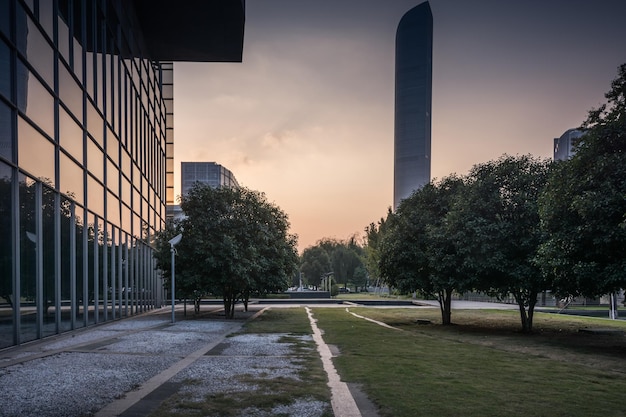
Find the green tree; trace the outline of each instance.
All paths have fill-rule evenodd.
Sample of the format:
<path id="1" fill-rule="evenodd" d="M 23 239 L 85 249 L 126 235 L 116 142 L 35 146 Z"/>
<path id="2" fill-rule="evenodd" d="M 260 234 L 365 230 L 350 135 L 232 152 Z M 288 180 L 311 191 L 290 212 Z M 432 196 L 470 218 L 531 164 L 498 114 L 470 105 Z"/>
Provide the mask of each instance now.
<path id="1" fill-rule="evenodd" d="M 331 271 L 331 265 L 330 258 L 327 252 L 323 247 L 316 245 L 304 249 L 300 261 L 300 270 L 303 274 L 305 283 L 317 287 L 319 287 L 321 283 L 321 276 Z"/>
<path id="2" fill-rule="evenodd" d="M 346 287 L 348 284 L 362 286 L 365 279 L 363 272 L 363 248 L 358 244 L 356 236 L 353 236 L 343 242 L 335 239 L 325 238 L 318 241 L 315 246 L 310 247 L 304 250 L 301 260 L 301 269 L 304 273 L 308 283 L 314 285 L 319 285 L 322 276 L 332 272 L 333 281 Z"/>
<path id="3" fill-rule="evenodd" d="M 376 281 L 382 276 L 379 269 L 380 255 L 380 247 L 381 241 L 386 229 L 386 218 L 382 217 L 377 224 L 372 222 L 370 225 L 365 228 L 365 236 L 366 244 L 364 248 L 364 264 L 367 273 L 372 282 Z M 388 209 L 387 218 L 391 213 L 391 208 Z"/>
<path id="4" fill-rule="evenodd" d="M 477 289 L 502 297 L 513 296 L 518 306 L 523 331 L 532 332 L 533 315 L 538 293 L 550 288 L 550 284 L 534 261 L 539 246 L 542 242 L 538 208 L 538 197 L 548 178 L 549 161 L 534 158 L 528 155 L 515 157 L 505 155 L 498 160 L 476 165 L 469 173 L 466 187 L 450 217 L 453 234 L 460 256 L 464 258 L 466 270 L 477 278 Z"/>
<path id="5" fill-rule="evenodd" d="M 626 286 L 626 195 L 626 63 L 618 68 L 618 77 L 613 81 L 609 92 L 605 94 L 608 103 L 590 111 L 588 117 L 581 127 L 586 132 L 575 147 L 576 153 L 570 160 L 555 163 L 555 167 L 547 186 L 540 198 L 540 212 L 542 228 L 548 237 L 539 250 L 538 263 L 555 281 L 554 290 L 561 295 L 581 295 L 591 297 L 614 292 Z"/>
<path id="6" fill-rule="evenodd" d="M 164 255 L 167 238 L 182 230 L 183 237 L 177 248 L 178 256 L 176 260 L 177 282 L 179 268 L 185 281 L 192 281 L 188 288 L 203 293 L 210 293 L 222 296 L 227 318 L 233 318 L 236 300 L 241 299 L 246 303 L 251 294 L 262 294 L 269 291 L 286 290 L 297 265 L 296 237 L 288 233 L 289 225 L 287 215 L 274 205 L 268 202 L 262 193 L 243 188 L 214 188 L 198 183 L 181 201 L 181 208 L 187 217 L 171 230 L 159 236 L 159 254 L 156 265 L 166 273 L 169 264 Z"/>
<path id="7" fill-rule="evenodd" d="M 454 291 L 462 292 L 472 287 L 472 282 L 464 273 L 462 258 L 458 257 L 456 243 L 448 237 L 448 215 L 452 209 L 459 194 L 464 188 L 463 179 L 451 175 L 437 183 L 431 183 L 416 191 L 408 198 L 402 201 L 396 212 L 389 214 L 385 223 L 385 232 L 380 243 L 380 253 L 379 268 L 381 275 L 389 285 L 395 287 L 404 292 L 419 291 L 427 297 L 433 296 L 438 299 L 442 316 L 442 324 L 447 325 L 451 324 L 451 299 Z"/>

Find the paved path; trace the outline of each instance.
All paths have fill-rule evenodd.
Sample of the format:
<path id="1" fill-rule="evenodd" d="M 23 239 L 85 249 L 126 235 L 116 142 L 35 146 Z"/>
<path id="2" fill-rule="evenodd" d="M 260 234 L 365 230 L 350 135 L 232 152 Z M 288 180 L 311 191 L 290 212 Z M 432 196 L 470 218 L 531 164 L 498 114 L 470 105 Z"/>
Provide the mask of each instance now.
<path id="1" fill-rule="evenodd" d="M 342 382 L 332 362 L 332 354 L 330 349 L 323 339 L 320 331 L 317 325 L 310 307 L 305 307 L 307 312 L 313 332 L 313 338 L 316 343 L 318 351 L 320 354 L 324 369 L 328 377 L 328 384 L 331 390 L 331 403 L 335 416 L 340 417 L 362 417 L 361 413 L 346 383 Z"/>

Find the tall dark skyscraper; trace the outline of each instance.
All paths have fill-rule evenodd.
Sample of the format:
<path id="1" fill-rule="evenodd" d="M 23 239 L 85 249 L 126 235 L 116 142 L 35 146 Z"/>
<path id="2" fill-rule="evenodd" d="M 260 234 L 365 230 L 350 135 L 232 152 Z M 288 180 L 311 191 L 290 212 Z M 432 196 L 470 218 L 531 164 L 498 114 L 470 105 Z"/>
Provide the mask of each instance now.
<path id="1" fill-rule="evenodd" d="M 402 18 L 398 26 L 396 36 L 395 99 L 394 179 L 394 208 L 397 208 L 401 200 L 410 196 L 412 192 L 430 182 L 431 132 L 432 82 L 432 46 L 433 20 L 429 2 L 424 2 L 407 12 Z"/>

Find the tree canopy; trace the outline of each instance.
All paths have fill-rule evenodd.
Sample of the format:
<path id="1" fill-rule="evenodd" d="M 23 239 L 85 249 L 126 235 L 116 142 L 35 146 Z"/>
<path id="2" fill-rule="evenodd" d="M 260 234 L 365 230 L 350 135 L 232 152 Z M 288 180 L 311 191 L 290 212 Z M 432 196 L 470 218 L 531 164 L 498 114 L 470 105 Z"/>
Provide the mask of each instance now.
<path id="1" fill-rule="evenodd" d="M 541 160 L 527 155 L 514 157 L 505 155 L 498 160 L 476 165 L 467 176 L 467 185 L 457 201 L 451 217 L 451 227 L 456 233 L 451 235 L 459 248 L 459 255 L 465 259 L 466 273 L 475 276 L 474 288 L 502 298 L 512 295 L 519 307 L 521 323 L 523 331 L 531 331 L 535 304 L 539 293 L 550 288 L 550 284 L 535 262 L 538 248 L 542 241 L 539 218 L 538 197 L 546 182 L 550 164 L 548 160 Z"/>
<path id="2" fill-rule="evenodd" d="M 390 213 L 385 223 L 385 231 L 379 245 L 379 270 L 386 283 L 405 292 L 420 291 L 425 297 L 433 296 L 439 301 L 443 324 L 451 324 L 451 299 L 454 291 L 461 292 L 472 287 L 462 269 L 462 260 L 457 254 L 457 249 L 453 241 L 447 238 L 448 216 L 460 191 L 464 186 L 463 180 L 455 176 L 450 176 L 437 183 L 429 183 L 400 203 L 396 213 Z"/>
<path id="3" fill-rule="evenodd" d="M 626 64 L 619 66 L 618 77 L 612 82 L 610 91 L 605 94 L 608 103 L 590 111 L 587 119 L 580 128 L 585 132 L 575 147 L 576 154 L 569 160 L 558 162 L 540 199 L 540 210 L 542 226 L 547 240 L 541 245 L 538 261 L 546 273 L 555 280 L 554 290 L 563 295 L 581 295 L 591 297 L 614 292 L 626 286 L 626 195 Z"/>
<path id="4" fill-rule="evenodd" d="M 177 287 L 200 294 L 209 293 L 222 296 L 227 318 L 233 318 L 235 302 L 240 298 L 246 302 L 251 294 L 264 294 L 268 292 L 285 290 L 289 285 L 297 266 L 296 237 L 288 233 L 289 225 L 287 215 L 276 206 L 268 202 L 263 194 L 243 187 L 223 187 L 215 188 L 197 183 L 182 199 L 181 207 L 186 216 L 182 221 L 172 224 L 158 236 L 157 265 L 167 276 L 170 268 L 168 239 L 180 232 L 184 236 L 176 248 L 178 255 L 176 262 Z M 178 283 L 182 276 L 182 286 Z"/>

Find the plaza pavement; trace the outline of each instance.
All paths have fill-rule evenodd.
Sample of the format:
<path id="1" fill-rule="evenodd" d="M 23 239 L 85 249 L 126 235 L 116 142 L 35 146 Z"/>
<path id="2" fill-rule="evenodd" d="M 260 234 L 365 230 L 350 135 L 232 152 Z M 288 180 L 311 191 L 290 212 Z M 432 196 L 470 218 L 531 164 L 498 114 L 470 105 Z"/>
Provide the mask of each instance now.
<path id="1" fill-rule="evenodd" d="M 233 393 L 254 388 L 238 382 L 237 375 L 248 374 L 298 379 L 298 362 L 290 346 L 278 342 L 281 335 L 234 335 L 244 323 L 262 312 L 270 304 L 251 303 L 247 313 L 238 308 L 235 320 L 214 319 L 222 307 L 209 306 L 211 320 L 195 319 L 190 311 L 188 318 L 183 317 L 182 306 L 177 306 L 176 322 L 171 324 L 171 308 L 165 307 L 140 315 L 78 330 L 0 351 L 0 416 L 17 416 L 60 417 L 64 416 L 135 417 L 147 415 L 171 394 L 180 393 L 203 400 L 207 393 Z M 308 307 L 346 307 L 359 305 L 357 300 L 331 304 L 321 300 L 292 300 L 288 302 L 272 303 L 270 308 L 305 306 L 310 317 L 314 340 L 328 376 L 332 397 L 331 404 L 307 399 L 297 399 L 291 406 L 265 414 L 251 405 L 246 415 L 265 416 L 280 413 L 299 417 L 320 416 L 331 407 L 337 417 L 377 417 L 376 408 L 354 387 L 348 387 L 334 371 L 331 350 L 325 344 Z M 453 301 L 453 308 L 517 308 L 506 304 Z M 430 308 L 439 306 L 436 301 L 420 301 L 414 308 Z M 200 384 L 185 384 L 190 380 L 202 381 Z M 381 308 L 395 307 L 387 304 Z"/>

